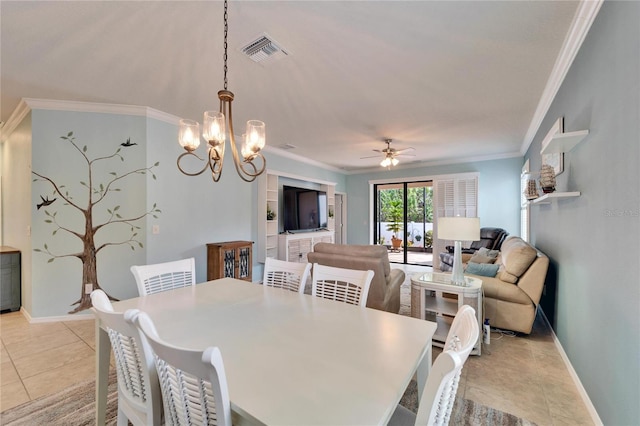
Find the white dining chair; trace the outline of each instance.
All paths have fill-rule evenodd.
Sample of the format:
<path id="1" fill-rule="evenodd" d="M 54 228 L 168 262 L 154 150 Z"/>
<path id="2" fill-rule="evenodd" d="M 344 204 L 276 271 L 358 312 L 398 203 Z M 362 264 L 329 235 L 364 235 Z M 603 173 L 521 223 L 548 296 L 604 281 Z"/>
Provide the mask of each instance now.
<path id="1" fill-rule="evenodd" d="M 311 267 L 310 263 L 289 262 L 266 257 L 265 261 L 263 277 L 263 285 L 297 292 L 304 293 L 306 284 L 310 273 Z"/>
<path id="2" fill-rule="evenodd" d="M 366 307 L 367 299 L 369 290 L 374 273 L 371 269 L 365 271 L 340 268 L 322 265 L 316 263 L 313 265 L 312 282 L 312 295 L 318 297 Z"/>
<path id="3" fill-rule="evenodd" d="M 420 425 L 448 425 L 457 391 L 461 372 L 464 365 L 479 336 L 479 326 L 475 311 L 471 306 L 463 305 L 457 312 L 447 336 L 444 350 L 436 359 L 428 375 L 419 404 L 417 414 L 402 406 L 398 405 L 388 424 L 389 426 Z"/>
<path id="4" fill-rule="evenodd" d="M 118 403 L 117 426 L 126 426 L 129 420 L 133 425 L 162 425 L 162 401 L 160 387 L 153 356 L 146 356 L 137 328 L 124 320 L 123 312 L 114 312 L 112 305 L 104 291 L 96 290 L 91 293 L 91 297 L 94 313 L 105 326 L 109 336 L 115 360 L 117 375 Z"/>
<path id="5" fill-rule="evenodd" d="M 228 388 L 221 352 L 217 347 L 208 347 L 204 351 L 175 347 L 163 341 L 159 336 L 151 319 L 147 314 L 136 309 L 125 311 L 125 320 L 136 326 L 143 342 L 145 352 L 154 357 L 164 404 L 164 418 L 167 425 L 216 425 L 231 426 L 231 412 Z"/>
<path id="6" fill-rule="evenodd" d="M 195 258 L 189 258 L 181 260 L 155 264 L 143 265 L 135 265 L 130 268 L 135 278 L 140 297 L 151 294 L 172 289 L 195 285 Z"/>

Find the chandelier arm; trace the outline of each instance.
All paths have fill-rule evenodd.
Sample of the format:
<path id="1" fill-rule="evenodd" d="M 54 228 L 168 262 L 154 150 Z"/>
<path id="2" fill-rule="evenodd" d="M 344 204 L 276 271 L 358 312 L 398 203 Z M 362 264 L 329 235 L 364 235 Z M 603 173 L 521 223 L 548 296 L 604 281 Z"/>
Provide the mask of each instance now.
<path id="1" fill-rule="evenodd" d="M 224 150 L 222 151 L 222 155 L 219 155 L 217 151 L 212 146 L 209 150 L 209 160 L 208 164 L 211 171 L 213 181 L 218 182 L 221 176 L 223 168 L 224 154 Z"/>
<path id="2" fill-rule="evenodd" d="M 201 174 L 209 167 L 210 167 L 210 161 L 207 161 L 203 168 L 200 171 L 192 173 L 186 171 L 181 167 L 180 162 L 182 158 L 188 155 L 191 155 L 197 158 L 201 161 L 205 161 L 204 159 L 200 157 L 196 154 L 192 152 L 185 152 L 177 158 L 177 166 L 180 171 L 184 174 L 188 176 L 197 176 Z"/>
<path id="3" fill-rule="evenodd" d="M 254 181 L 257 176 L 261 175 L 264 171 L 266 167 L 266 161 L 262 153 L 256 153 L 249 159 L 242 161 L 238 164 L 236 166 L 238 173 L 245 181 L 250 182 Z M 262 165 L 259 170 L 256 165 L 255 160 L 258 158 L 260 158 Z M 249 165 L 251 170 L 249 170 Z"/>

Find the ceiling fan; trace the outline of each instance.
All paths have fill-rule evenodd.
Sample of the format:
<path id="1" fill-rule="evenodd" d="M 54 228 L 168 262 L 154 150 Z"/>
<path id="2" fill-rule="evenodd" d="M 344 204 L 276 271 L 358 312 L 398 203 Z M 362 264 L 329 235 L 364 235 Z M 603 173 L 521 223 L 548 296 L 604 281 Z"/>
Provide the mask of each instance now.
<path id="1" fill-rule="evenodd" d="M 383 149 L 374 149 L 373 151 L 383 154 L 383 158 L 379 165 L 389 168 L 398 164 L 400 162 L 396 157 L 400 156 L 411 157 L 416 155 L 407 153 L 415 150 L 412 146 L 404 149 L 398 150 L 390 146 L 392 139 L 385 139 L 384 141 L 387 145 L 387 147 Z M 361 159 L 373 158 L 378 156 L 373 156 L 361 157 Z"/>

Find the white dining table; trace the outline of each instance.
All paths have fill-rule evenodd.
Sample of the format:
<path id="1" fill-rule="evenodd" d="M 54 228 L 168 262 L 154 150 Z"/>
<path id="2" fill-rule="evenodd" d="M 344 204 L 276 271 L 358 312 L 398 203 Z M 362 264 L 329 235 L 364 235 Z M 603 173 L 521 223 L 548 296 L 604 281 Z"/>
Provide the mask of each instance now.
<path id="1" fill-rule="evenodd" d="M 122 312 L 133 307 L 144 311 L 151 317 L 161 338 L 174 345 L 201 350 L 209 346 L 217 346 L 221 350 L 227 378 L 234 424 L 299 425 L 378 425 L 387 423 L 411 379 L 417 373 L 418 383 L 423 384 L 431 366 L 432 337 L 436 328 L 435 323 L 377 310 L 355 306 L 229 278 L 225 278 L 188 287 L 115 302 L 114 310 Z M 104 425 L 110 353 L 109 335 L 96 320 L 96 424 Z"/>

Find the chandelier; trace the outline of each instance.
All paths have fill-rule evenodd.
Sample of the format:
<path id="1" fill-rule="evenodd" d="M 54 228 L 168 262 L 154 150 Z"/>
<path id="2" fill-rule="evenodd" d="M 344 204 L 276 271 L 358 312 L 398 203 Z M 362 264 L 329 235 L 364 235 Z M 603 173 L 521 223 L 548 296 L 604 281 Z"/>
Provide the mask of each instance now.
<path id="1" fill-rule="evenodd" d="M 178 157 L 177 162 L 178 169 L 184 174 L 190 176 L 196 176 L 201 174 L 209 168 L 214 182 L 218 182 L 222 173 L 225 149 L 226 132 L 225 127 L 229 129 L 229 141 L 233 156 L 234 165 L 239 176 L 246 182 L 252 182 L 265 171 L 266 161 L 261 152 L 265 145 L 265 123 L 257 120 L 248 120 L 246 126 L 246 131 L 242 136 L 243 145 L 240 154 L 237 150 L 233 126 L 231 105 L 235 95 L 228 89 L 227 70 L 228 1 L 224 0 L 224 89 L 218 92 L 218 97 L 220 102 L 219 111 L 205 111 L 203 120 L 202 133 L 200 135 L 200 124 L 196 121 L 185 119 L 180 120 L 179 135 L 178 134 L 179 143 L 186 151 Z M 186 156 L 193 156 L 206 163 L 202 169 L 196 172 L 187 172 L 181 167 L 180 162 Z M 205 160 L 193 152 L 199 147 L 201 135 L 208 145 L 208 160 Z"/>

